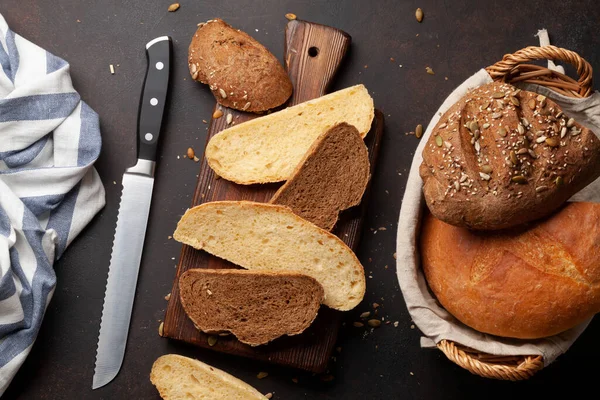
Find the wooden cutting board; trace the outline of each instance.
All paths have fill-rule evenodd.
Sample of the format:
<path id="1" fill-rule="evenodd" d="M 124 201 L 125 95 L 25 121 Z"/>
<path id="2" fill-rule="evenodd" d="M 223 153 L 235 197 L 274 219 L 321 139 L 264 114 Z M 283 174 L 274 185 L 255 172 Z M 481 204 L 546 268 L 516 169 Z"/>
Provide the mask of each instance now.
<path id="1" fill-rule="evenodd" d="M 202 347 L 319 373 L 326 369 L 338 334 L 342 313 L 322 306 L 316 319 L 308 329 L 300 335 L 280 338 L 267 345 L 254 347 L 241 343 L 233 336 L 218 337 L 217 343 L 210 347 L 207 335 L 196 329 L 180 303 L 178 281 L 181 274 L 190 268 L 238 268 L 233 264 L 183 244 L 163 327 L 163 336 L 187 342 Z M 294 92 L 287 106 L 291 106 L 324 95 L 341 63 L 351 42 L 351 37 L 343 31 L 331 27 L 299 20 L 288 22 L 285 33 L 285 64 L 294 87 Z M 281 184 L 272 184 L 243 186 L 218 178 L 203 157 L 191 207 L 207 202 L 221 200 L 243 200 L 267 202 Z M 369 186 L 360 205 L 342 213 L 334 231 L 351 249 L 356 250 L 362 228 L 362 222 L 368 201 Z M 376 110 L 372 128 L 365 140 L 369 150 L 372 176 L 374 169 L 383 131 L 383 114 Z M 233 123 L 238 124 L 257 117 L 257 115 L 224 108 L 216 104 L 215 110 L 221 108 L 225 116 L 210 121 L 207 140 L 227 127 L 226 115 L 232 113 Z"/>

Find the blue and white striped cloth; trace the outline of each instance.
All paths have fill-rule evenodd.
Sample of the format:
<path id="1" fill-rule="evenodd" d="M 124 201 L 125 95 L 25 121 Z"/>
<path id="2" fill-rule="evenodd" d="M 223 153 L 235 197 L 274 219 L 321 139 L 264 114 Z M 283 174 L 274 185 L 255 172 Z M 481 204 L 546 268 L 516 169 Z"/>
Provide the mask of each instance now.
<path id="1" fill-rule="evenodd" d="M 53 263 L 93 217 L 105 204 L 104 188 L 93 164 L 99 156 L 101 141 L 98 115 L 82 101 L 72 85 L 68 63 L 12 32 L 0 13 L 0 313 L 0 397 L 29 353 L 38 333 L 46 309 L 56 285 Z"/>

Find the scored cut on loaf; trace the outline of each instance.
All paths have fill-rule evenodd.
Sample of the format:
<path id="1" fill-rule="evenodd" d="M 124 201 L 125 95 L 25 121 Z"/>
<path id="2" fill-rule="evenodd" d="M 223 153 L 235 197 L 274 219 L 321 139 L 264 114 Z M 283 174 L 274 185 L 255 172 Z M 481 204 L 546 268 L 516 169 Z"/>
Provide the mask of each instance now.
<path id="1" fill-rule="evenodd" d="M 470 91 L 441 116 L 423 150 L 423 160 L 419 171 L 423 181 L 423 193 L 429 209 L 437 218 L 453 225 L 482 230 L 494 230 L 508 228 L 549 215 L 571 197 L 600 175 L 600 141 L 592 132 L 564 114 L 559 105 L 543 95 L 519 89 L 507 83 L 493 82 Z"/>
<path id="2" fill-rule="evenodd" d="M 298 335 L 309 327 L 316 317 L 323 298 L 323 288 L 314 278 L 297 273 L 256 271 L 229 269 L 191 269 L 182 274 L 179 280 L 180 299 L 185 312 L 199 330 L 212 334 L 230 332 L 241 342 L 254 346 L 265 344 L 283 335 Z"/>
<path id="3" fill-rule="evenodd" d="M 363 138 L 369 133 L 374 114 L 373 100 L 365 87 L 361 84 L 338 91 L 234 126 L 224 130 L 211 138 L 206 147 L 205 156 L 210 167 L 221 177 L 240 184 L 266 183 L 288 180 L 296 167 L 316 139 L 329 128 L 341 122 L 345 122 L 356 127 Z"/>
<path id="4" fill-rule="evenodd" d="M 218 18 L 199 25 L 193 37 L 188 50 L 188 66 L 193 79 L 202 83 L 208 84 L 218 103 L 227 107 L 249 112 L 262 112 L 279 106 L 286 102 L 292 93 L 293 87 L 288 75 L 281 64 L 273 54 L 266 48 L 248 34 L 232 27 Z"/>
<path id="5" fill-rule="evenodd" d="M 323 286 L 324 292 L 323 304 L 338 310 L 350 310 L 360 303 L 364 296 L 366 284 L 363 268 L 353 251 L 336 236 L 297 216 L 288 207 L 277 205 L 244 201 L 218 201 L 205 203 L 188 210 L 179 221 L 173 236 L 175 240 L 207 252 L 250 270 L 261 270 L 277 272 L 296 272 L 313 277 Z"/>
<path id="6" fill-rule="evenodd" d="M 330 231 L 336 223 L 340 212 L 360 203 L 368 182 L 370 173 L 370 167 L 368 151 L 360 134 L 355 127 L 346 123 L 340 123 L 332 127 L 318 137 L 296 168 L 291 177 L 273 196 L 269 203 L 289 206 L 298 215 L 324 229 Z"/>
<path id="7" fill-rule="evenodd" d="M 504 337 L 532 339 L 555 335 L 586 321 L 600 311 L 600 211 L 600 204 L 576 202 L 569 203 L 550 217 L 515 229 L 496 231 L 475 231 L 446 224 L 428 213 L 424 218 L 420 241 L 422 266 L 429 286 L 443 307 L 460 321 L 478 331 Z"/>
<path id="8" fill-rule="evenodd" d="M 167 400 L 188 400 L 192 399 L 199 400 L 266 400 L 267 398 L 250 385 L 235 377 L 221 370 L 204 363 L 198 360 L 174 354 L 160 356 L 153 364 L 150 375 L 151 382 L 157 389 L 162 399 Z"/>

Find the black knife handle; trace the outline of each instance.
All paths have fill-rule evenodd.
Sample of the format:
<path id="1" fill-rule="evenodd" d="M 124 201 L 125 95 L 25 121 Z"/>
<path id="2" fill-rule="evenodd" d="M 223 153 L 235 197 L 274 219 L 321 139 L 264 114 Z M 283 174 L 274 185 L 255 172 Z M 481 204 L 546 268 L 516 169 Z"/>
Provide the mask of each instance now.
<path id="1" fill-rule="evenodd" d="M 140 102 L 138 120 L 138 159 L 143 159 L 156 161 L 157 146 L 168 92 L 171 61 L 172 41 L 170 36 L 163 36 L 150 41 L 146 46 L 146 52 L 148 65 Z"/>

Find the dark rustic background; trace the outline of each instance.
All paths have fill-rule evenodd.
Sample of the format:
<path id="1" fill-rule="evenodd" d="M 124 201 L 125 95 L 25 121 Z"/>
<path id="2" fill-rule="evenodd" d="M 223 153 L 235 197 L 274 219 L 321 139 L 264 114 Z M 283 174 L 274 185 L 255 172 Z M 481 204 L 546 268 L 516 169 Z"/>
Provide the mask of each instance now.
<path id="1" fill-rule="evenodd" d="M 404 135 L 419 123 L 426 123 L 450 91 L 471 74 L 501 58 L 503 54 L 539 43 L 534 35 L 539 28 L 548 28 L 553 44 L 576 51 L 600 71 L 600 5 L 596 0 L 500 1 L 243 1 L 237 0 L 201 1 L 181 0 L 181 8 L 175 13 L 166 12 L 170 1 L 0 0 L 0 10 L 14 31 L 70 62 L 75 87 L 101 118 L 104 150 L 96 165 L 107 190 L 107 205 L 56 264 L 58 285 L 34 348 L 3 398 L 14 399 L 159 399 L 148 378 L 152 362 L 160 355 L 172 352 L 196 357 L 241 378 L 265 393 L 274 391 L 276 399 L 436 399 L 552 397 L 562 389 L 568 389 L 572 396 L 579 390 L 596 390 L 597 362 L 600 357 L 600 322 L 597 318 L 568 352 L 528 381 L 517 383 L 494 381 L 474 376 L 447 360 L 440 351 L 419 348 L 419 331 L 412 326 L 396 281 L 394 261 L 396 226 L 408 169 L 418 139 Z M 157 332 L 166 304 L 164 296 L 170 291 L 181 244 L 167 239 L 191 200 L 199 165 L 183 157 L 188 147 L 203 149 L 208 121 L 214 101 L 208 89 L 190 80 L 186 62 L 187 45 L 198 23 L 217 16 L 254 36 L 280 58 L 283 52 L 285 13 L 294 12 L 299 18 L 340 28 L 353 36 L 350 52 L 335 81 L 333 90 L 363 82 L 373 95 L 376 106 L 386 114 L 386 126 L 363 238 L 358 254 L 369 276 L 365 303 L 346 315 L 338 345 L 341 349 L 331 364 L 332 381 L 323 382 L 321 377 L 204 350 L 160 338 Z M 173 37 L 175 63 L 151 213 L 125 360 L 118 378 L 102 389 L 91 391 L 96 342 L 123 169 L 134 164 L 137 108 L 146 65 L 144 46 L 152 38 L 166 34 Z M 384 319 L 400 322 L 371 331 L 351 326 L 372 302 L 379 302 Z M 415 22 L 414 11 L 420 6 L 426 15 L 422 25 Z M 255 377 L 260 370 L 270 373 L 263 381 Z M 427 75 L 425 66 L 432 67 L 436 75 Z M 115 65 L 115 75 L 110 75 L 109 64 Z"/>

